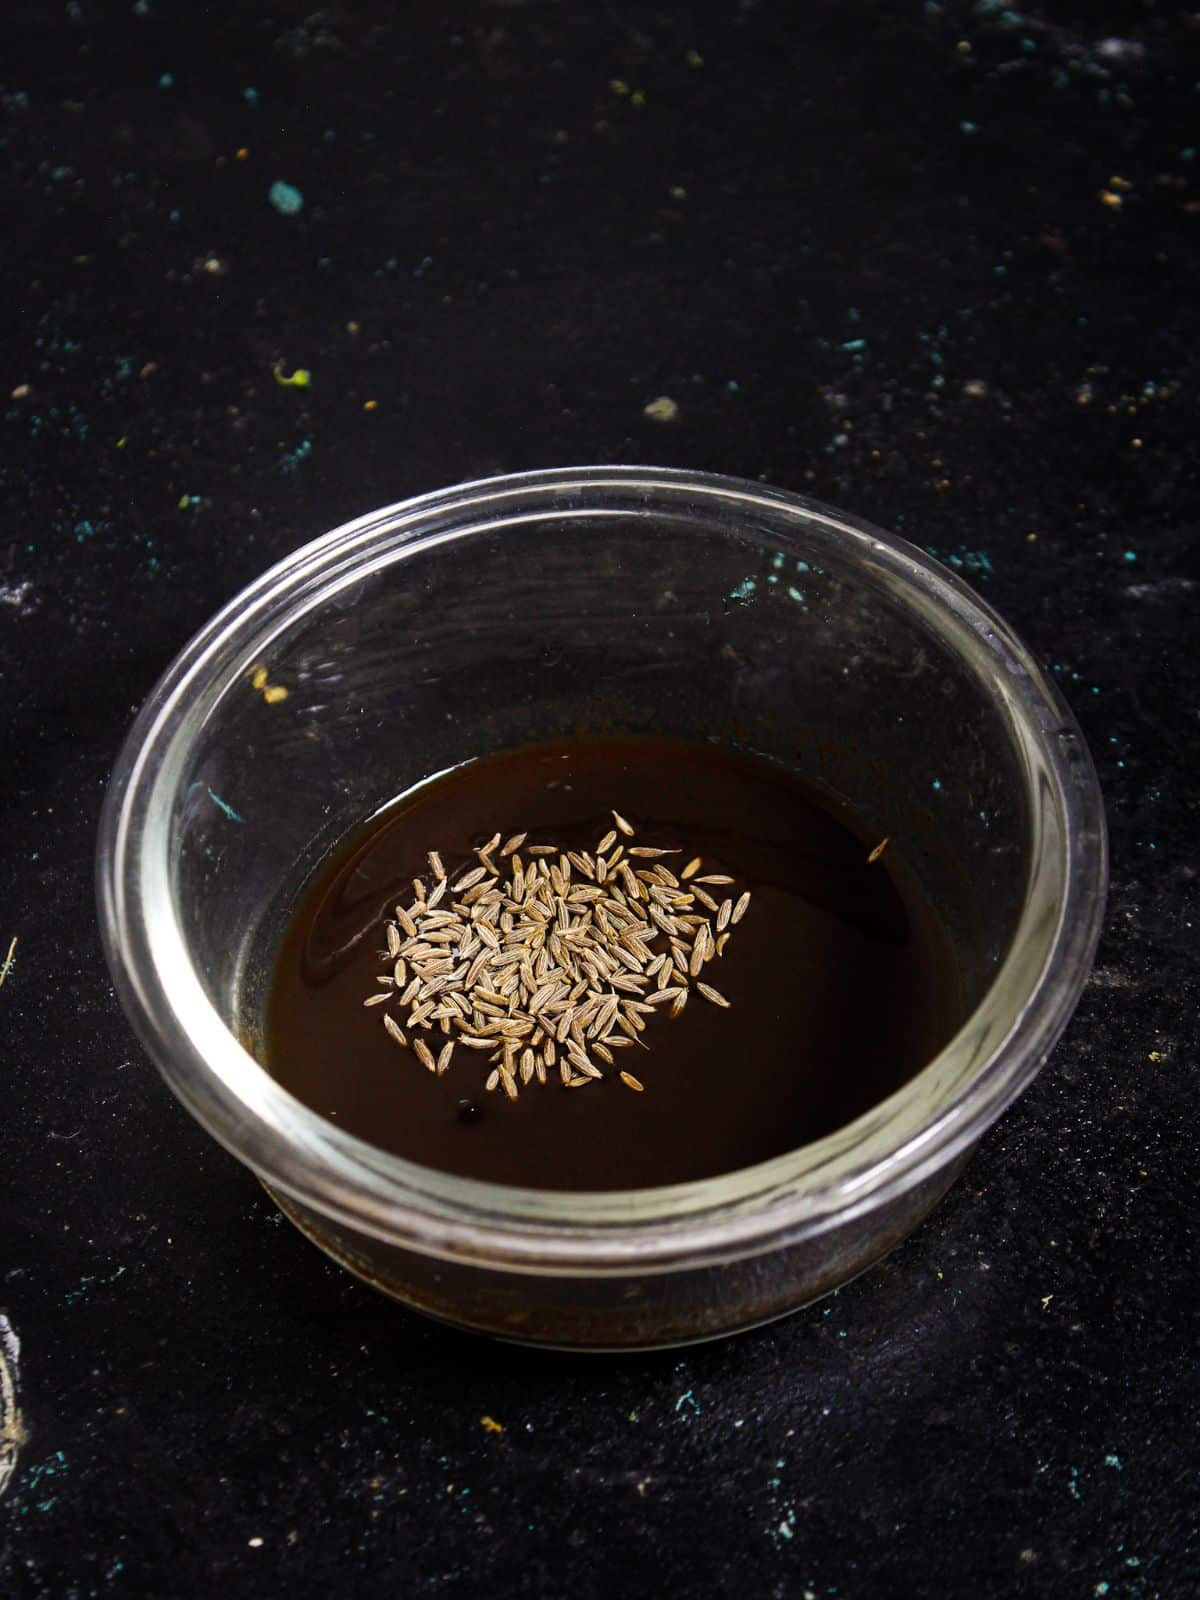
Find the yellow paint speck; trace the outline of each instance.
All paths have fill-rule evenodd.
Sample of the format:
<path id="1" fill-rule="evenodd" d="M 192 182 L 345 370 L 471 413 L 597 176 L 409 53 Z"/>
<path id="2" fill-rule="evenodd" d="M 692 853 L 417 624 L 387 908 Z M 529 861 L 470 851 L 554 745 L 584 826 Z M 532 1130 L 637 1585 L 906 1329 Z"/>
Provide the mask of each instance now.
<path id="1" fill-rule="evenodd" d="M 285 686 L 269 684 L 269 673 L 266 665 L 260 664 L 252 670 L 249 678 L 251 689 L 261 693 L 265 704 L 271 705 L 280 703 L 288 698 L 289 691 Z"/>
<path id="2" fill-rule="evenodd" d="M 1118 194 L 1109 189 L 1100 190 L 1099 198 L 1102 204 L 1111 209 L 1120 209 L 1123 204 L 1123 200 L 1120 194 Z"/>
<path id="3" fill-rule="evenodd" d="M 363 409 L 366 411 L 373 411 L 377 409 L 379 403 L 375 400 L 369 400 L 363 403 Z"/>
<path id="4" fill-rule="evenodd" d="M 272 369 L 275 380 L 280 386 L 302 388 L 307 388 L 311 386 L 312 376 L 308 369 L 298 368 L 289 376 L 285 375 L 281 364 L 276 364 Z"/>
<path id="5" fill-rule="evenodd" d="M 243 161 L 247 159 L 250 153 L 248 147 L 240 147 L 236 152 L 236 159 L 239 161 Z"/>
<path id="6" fill-rule="evenodd" d="M 480 1419 L 481 1424 L 486 1431 L 491 1434 L 499 1434 L 504 1431 L 503 1426 L 495 1419 L 489 1415 L 485 1414 Z"/>
<path id="7" fill-rule="evenodd" d="M 673 422 L 678 417 L 679 407 L 676 401 L 670 397 L 664 395 L 656 398 L 647 404 L 643 409 L 643 414 L 651 420 L 666 423 Z"/>

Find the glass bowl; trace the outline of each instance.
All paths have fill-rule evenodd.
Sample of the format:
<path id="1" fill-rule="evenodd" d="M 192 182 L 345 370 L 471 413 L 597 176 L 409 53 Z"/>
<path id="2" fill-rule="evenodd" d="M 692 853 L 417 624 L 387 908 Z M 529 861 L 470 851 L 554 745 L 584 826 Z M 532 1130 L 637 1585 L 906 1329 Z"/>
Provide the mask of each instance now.
<path id="1" fill-rule="evenodd" d="M 921 550 L 829 508 L 750 482 L 658 468 L 579 468 L 491 479 L 420 497 L 355 520 L 293 553 L 229 603 L 168 668 L 127 738 L 106 799 L 97 856 L 100 914 L 108 959 L 125 1009 L 168 1084 L 202 1124 L 258 1175 L 296 1226 L 351 1271 L 412 1307 L 461 1326 L 532 1343 L 611 1349 L 713 1338 L 784 1314 L 850 1279 L 911 1231 L 949 1186 L 986 1130 L 1040 1068 L 1074 1008 L 1099 936 L 1106 882 L 1106 831 L 1094 769 L 1075 722 L 1025 646 L 975 593 Z M 260 1065 L 262 1008 L 278 938 L 307 878 L 336 842 L 401 791 L 465 758 L 581 731 L 666 734 L 722 742 L 789 765 L 867 814 L 898 846 L 942 915 L 959 953 L 970 1016 L 944 1051 L 889 1099 L 828 1137 L 760 1165 L 694 1184 L 627 1192 L 567 1194 L 484 1184 L 422 1168 L 350 1136 L 297 1101 Z"/>

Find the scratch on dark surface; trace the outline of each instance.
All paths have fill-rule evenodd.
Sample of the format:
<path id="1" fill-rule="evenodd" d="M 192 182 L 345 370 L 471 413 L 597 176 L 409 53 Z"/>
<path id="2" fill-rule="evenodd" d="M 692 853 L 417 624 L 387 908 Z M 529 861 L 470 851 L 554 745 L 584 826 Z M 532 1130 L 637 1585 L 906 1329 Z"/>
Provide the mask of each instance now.
<path id="1" fill-rule="evenodd" d="M 1125 990 L 1140 990 L 1143 986 L 1143 979 L 1134 972 L 1126 973 L 1113 968 L 1095 968 L 1087 980 L 1088 986 L 1093 988 Z"/>
<path id="2" fill-rule="evenodd" d="M 13 936 L 3 963 L 0 967 L 0 987 L 4 984 L 14 964 L 16 950 L 18 942 L 18 936 Z"/>
<path id="3" fill-rule="evenodd" d="M 1185 577 L 1171 577 L 1157 582 L 1136 584 L 1126 586 L 1124 593 L 1129 597 L 1138 600 L 1154 600 L 1177 594 L 1189 593 L 1200 587 L 1200 581 Z"/>

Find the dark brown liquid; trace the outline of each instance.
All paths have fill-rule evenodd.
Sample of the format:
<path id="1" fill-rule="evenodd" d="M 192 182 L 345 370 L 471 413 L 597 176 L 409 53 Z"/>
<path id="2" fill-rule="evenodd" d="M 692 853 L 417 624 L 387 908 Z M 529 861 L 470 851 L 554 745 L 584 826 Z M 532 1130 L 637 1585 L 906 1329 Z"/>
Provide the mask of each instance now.
<path id="1" fill-rule="evenodd" d="M 715 1176 L 773 1157 L 830 1133 L 888 1096 L 932 1058 L 961 1022 L 958 980 L 947 940 L 892 845 L 873 865 L 865 859 L 876 840 L 847 813 L 836 815 L 813 789 L 762 760 L 704 745 L 646 738 L 588 739 L 535 746 L 468 764 L 417 789 L 355 834 L 315 875 L 283 940 L 267 1006 L 268 1069 L 297 1097 L 347 1131 L 426 1166 L 495 1182 L 562 1190 L 606 1190 L 648 1187 Z M 612 825 L 611 806 L 636 823 L 639 843 L 682 848 L 673 868 L 698 853 L 709 871 L 727 872 L 753 896 L 725 951 L 701 974 L 732 1002 L 724 1011 L 693 993 L 681 1018 L 649 1017 L 642 1048 L 623 1049 L 605 1081 L 577 1089 L 531 1083 L 515 1102 L 483 1089 L 489 1066 L 483 1056 L 459 1047 L 445 1076 L 436 1078 L 386 1035 L 381 1006 L 362 1009 L 379 973 L 388 971 L 383 924 L 397 900 L 412 901 L 411 878 L 428 874 L 426 851 L 439 849 L 453 879 L 473 846 L 520 831 L 566 849 L 591 850 Z M 639 1077 L 646 1092 L 632 1092 L 615 1077 L 622 1067 Z M 422 1035 L 436 1050 L 443 1040 L 437 1031 Z"/>

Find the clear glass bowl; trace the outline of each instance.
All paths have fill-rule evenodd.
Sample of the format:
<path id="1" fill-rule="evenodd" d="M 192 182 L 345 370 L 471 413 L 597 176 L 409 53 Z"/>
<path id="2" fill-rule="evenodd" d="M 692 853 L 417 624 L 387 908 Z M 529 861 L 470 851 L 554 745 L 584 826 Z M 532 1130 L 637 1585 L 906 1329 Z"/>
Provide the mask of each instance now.
<path id="1" fill-rule="evenodd" d="M 1106 882 L 1106 833 L 1095 773 L 1076 724 L 1024 645 L 969 587 L 917 549 L 841 513 L 754 483 L 661 469 L 582 468 L 491 479 L 419 498 L 356 520 L 297 551 L 236 598 L 189 645 L 164 675 L 126 741 L 107 798 L 99 842 L 99 903 L 108 959 L 126 1011 L 169 1085 L 207 1129 L 261 1177 L 290 1219 L 331 1255 L 387 1293 L 438 1318 L 512 1339 L 596 1349 L 669 1344 L 724 1334 L 786 1313 L 851 1278 L 911 1230 L 949 1186 L 983 1133 L 1036 1073 L 1068 1019 L 1086 977 L 1101 923 Z M 960 952 L 971 1016 L 939 1056 L 887 1101 L 827 1138 L 778 1159 L 701 1183 L 632 1192 L 570 1195 L 475 1183 L 403 1161 L 348 1135 L 295 1100 L 260 1066 L 262 1004 L 279 934 L 305 880 L 333 844 L 401 790 L 466 757 L 584 730 L 676 734 L 753 750 L 801 771 L 867 813 L 896 842 L 944 917 Z"/>

